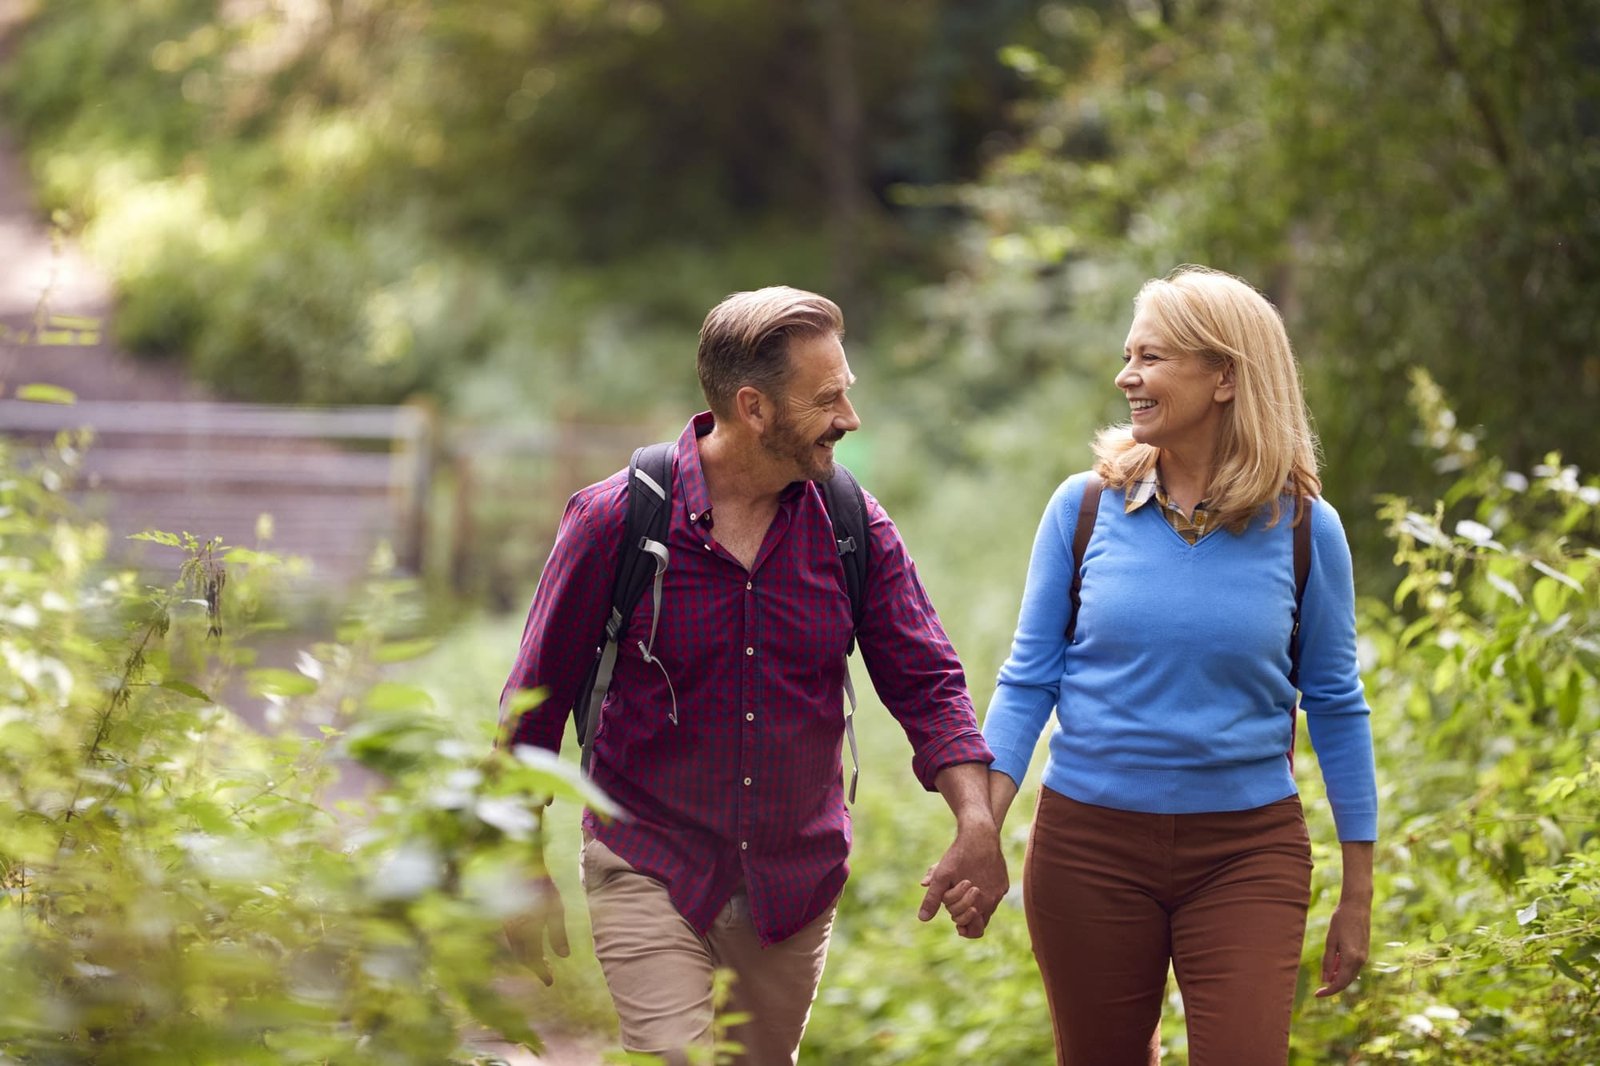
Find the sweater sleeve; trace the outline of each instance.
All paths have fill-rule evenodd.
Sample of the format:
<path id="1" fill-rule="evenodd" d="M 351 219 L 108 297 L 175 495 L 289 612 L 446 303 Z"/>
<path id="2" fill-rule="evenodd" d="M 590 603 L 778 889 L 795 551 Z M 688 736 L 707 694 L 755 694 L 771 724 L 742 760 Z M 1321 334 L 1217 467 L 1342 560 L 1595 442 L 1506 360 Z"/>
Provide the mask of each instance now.
<path id="1" fill-rule="evenodd" d="M 1364 696 L 1357 657 L 1351 553 L 1337 511 L 1319 499 L 1313 505 L 1311 565 L 1302 605 L 1300 686 L 1309 735 L 1318 758 L 1341 842 L 1374 841 L 1377 829 L 1377 802 L 1370 711 Z"/>
<path id="2" fill-rule="evenodd" d="M 1073 533 L 1087 475 L 1079 473 L 1058 487 L 1047 505 L 1034 541 L 1017 625 L 1010 654 L 999 672 L 997 686 L 985 716 L 984 735 L 996 758 L 991 768 L 1006 773 L 1020 786 L 1046 722 L 1058 702 L 1066 655 L 1065 631 L 1070 617 L 1070 588 L 1077 565 L 1072 552 Z"/>

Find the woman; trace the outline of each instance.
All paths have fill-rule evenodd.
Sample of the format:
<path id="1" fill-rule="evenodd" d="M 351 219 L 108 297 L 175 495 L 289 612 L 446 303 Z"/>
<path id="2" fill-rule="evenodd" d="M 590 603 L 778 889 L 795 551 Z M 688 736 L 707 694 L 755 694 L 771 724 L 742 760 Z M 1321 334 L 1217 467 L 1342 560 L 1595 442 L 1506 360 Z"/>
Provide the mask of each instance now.
<path id="1" fill-rule="evenodd" d="M 1343 848 L 1343 887 L 1328 936 L 1318 996 L 1336 995 L 1354 980 L 1367 955 L 1377 807 L 1369 719 L 1357 668 L 1350 553 L 1336 512 L 1320 498 L 1314 444 L 1287 335 L 1276 309 L 1247 283 L 1209 268 L 1183 267 L 1141 289 L 1116 384 L 1130 402 L 1130 423 L 1101 431 L 1094 471 L 1069 478 L 1053 495 L 1036 536 L 1016 635 L 983 729 L 996 758 L 989 778 L 995 821 L 1002 823 L 1052 709 L 1057 718 L 1024 867 L 1025 912 L 1052 1014 L 1058 1062 L 1081 1066 L 1155 1063 L 1159 1050 L 1159 1015 L 1170 961 L 1183 994 L 1192 1066 L 1250 1066 L 1286 1062 L 1291 1010 L 1309 900 L 1310 848 L 1291 766 L 1296 694 L 1290 650 L 1296 610 L 1294 525 L 1310 522 L 1310 556 L 1299 613 L 1298 685 Z M 1074 536 L 1086 485 L 1095 476 L 1104 486 L 1082 560 L 1074 559 Z M 982 927 L 970 891 L 959 885 L 947 896 L 958 925 Z M 1076 617 L 1072 584 L 1081 570 Z"/>

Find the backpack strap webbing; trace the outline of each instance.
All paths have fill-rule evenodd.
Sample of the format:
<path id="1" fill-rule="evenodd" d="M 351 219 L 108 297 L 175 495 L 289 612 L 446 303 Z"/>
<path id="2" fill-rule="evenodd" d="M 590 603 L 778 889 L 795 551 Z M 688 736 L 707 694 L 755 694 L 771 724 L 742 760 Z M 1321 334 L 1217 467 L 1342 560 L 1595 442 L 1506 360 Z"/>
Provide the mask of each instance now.
<path id="1" fill-rule="evenodd" d="M 845 717 L 845 732 L 852 761 L 852 771 L 848 791 L 848 802 L 854 803 L 860 770 L 859 750 L 853 724 L 857 701 L 849 665 L 849 657 L 856 647 L 855 635 L 862 621 L 868 570 L 867 513 L 864 493 L 857 479 L 844 465 L 835 463 L 833 477 L 820 484 L 824 504 L 828 513 L 845 577 L 852 615 L 852 629 L 843 664 L 843 688 L 848 705 Z"/>
<path id="2" fill-rule="evenodd" d="M 623 539 L 613 589 L 611 610 L 605 625 L 604 640 L 596 650 L 596 659 L 573 707 L 574 729 L 582 745 L 581 768 L 587 772 L 601 707 L 610 683 L 618 646 L 626 626 L 646 587 L 654 583 L 652 618 L 648 640 L 637 642 L 646 661 L 661 665 L 652 654 L 660 611 L 662 581 L 670 558 L 665 544 L 670 523 L 670 499 L 676 443 L 665 442 L 637 448 L 630 461 L 625 491 L 627 506 Z M 677 711 L 673 694 L 672 721 L 677 723 Z"/>
<path id="3" fill-rule="evenodd" d="M 1070 588 L 1070 613 L 1066 633 L 1066 643 L 1070 645 L 1073 641 L 1081 602 L 1082 576 L 1084 555 L 1096 522 L 1103 483 L 1096 473 L 1090 472 L 1087 476 L 1082 497 L 1079 504 L 1074 530 L 1073 547 L 1074 570 Z"/>
<path id="4" fill-rule="evenodd" d="M 867 520 L 865 496 L 862 487 L 851 471 L 836 462 L 833 478 L 819 484 L 830 519 L 845 577 L 852 613 L 852 633 L 847 652 L 855 650 L 855 632 L 861 625 L 868 569 Z"/>

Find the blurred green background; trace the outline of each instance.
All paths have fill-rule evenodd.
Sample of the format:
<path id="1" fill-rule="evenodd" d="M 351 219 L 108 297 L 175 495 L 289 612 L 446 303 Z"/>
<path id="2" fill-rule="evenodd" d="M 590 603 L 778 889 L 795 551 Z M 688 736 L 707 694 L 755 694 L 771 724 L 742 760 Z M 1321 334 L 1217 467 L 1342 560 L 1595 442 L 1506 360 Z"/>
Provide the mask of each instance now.
<path id="1" fill-rule="evenodd" d="M 299 403 L 427 402 L 457 431 L 600 423 L 669 436 L 700 403 L 691 362 L 700 318 L 725 293 L 780 282 L 822 291 L 842 303 L 864 430 L 840 451 L 897 518 L 969 671 L 979 709 L 1009 642 L 1034 524 L 1053 486 L 1087 464 L 1090 434 L 1124 409 L 1112 382 L 1137 285 L 1186 261 L 1210 264 L 1255 281 L 1285 312 L 1326 456 L 1325 489 L 1351 530 L 1387 808 L 1371 991 L 1353 1005 L 1304 1003 L 1295 1062 L 1600 1062 L 1600 933 L 1576 919 L 1559 934 L 1517 918 L 1538 897 L 1549 914 L 1593 905 L 1596 882 L 1596 520 L 1600 378 L 1600 3 L 1595 0 L 1098 0 L 896 0 L 37 0 L 0 72 L 5 121 L 22 144 L 41 203 L 114 277 L 120 342 L 234 399 Z M 856 873 L 808 1043 L 821 1062 L 1041 1062 L 1050 1039 L 1018 912 L 977 946 L 914 925 L 915 879 L 943 844 L 942 804 L 911 792 L 892 727 L 868 736 Z M 418 674 L 471 737 L 484 740 L 563 493 L 484 500 L 467 582 L 424 577 L 451 629 Z M 603 1029 L 604 997 L 569 1014 Z M 1493 546 L 1455 531 L 1461 517 L 1492 531 Z M 1318 857 L 1337 855 L 1322 824 Z M 1021 815 L 1006 831 L 1020 857 Z"/>

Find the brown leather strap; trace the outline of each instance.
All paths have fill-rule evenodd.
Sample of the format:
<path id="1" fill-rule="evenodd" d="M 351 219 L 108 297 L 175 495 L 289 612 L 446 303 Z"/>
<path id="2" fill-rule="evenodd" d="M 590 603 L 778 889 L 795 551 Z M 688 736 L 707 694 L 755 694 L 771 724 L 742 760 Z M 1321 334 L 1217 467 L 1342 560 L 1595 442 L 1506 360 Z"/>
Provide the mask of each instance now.
<path id="1" fill-rule="evenodd" d="M 1293 529 L 1293 567 L 1295 583 L 1294 609 L 1290 645 L 1290 682 L 1297 686 L 1300 662 L 1299 630 L 1301 610 L 1310 567 L 1312 506 L 1312 498 L 1302 497 L 1297 500 L 1296 507 L 1297 512 Z"/>
<path id="2" fill-rule="evenodd" d="M 1071 611 L 1066 632 L 1066 643 L 1072 644 L 1081 601 L 1082 569 L 1084 555 L 1095 525 L 1103 483 L 1097 474 L 1090 472 L 1087 477 L 1082 498 L 1078 508 L 1074 532 L 1073 549 L 1074 572 L 1070 589 Z"/>
<path id="3" fill-rule="evenodd" d="M 1296 690 L 1296 701 L 1291 710 L 1291 739 L 1287 754 L 1291 775 L 1294 769 L 1294 751 L 1296 743 L 1299 707 L 1298 681 L 1301 650 L 1299 636 L 1301 609 L 1309 572 L 1311 548 L 1312 497 L 1297 497 L 1295 523 L 1292 531 L 1295 592 L 1289 651 L 1290 661 L 1289 681 Z"/>

